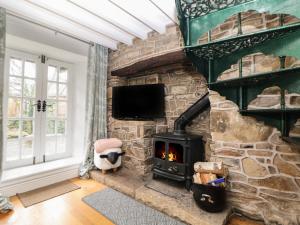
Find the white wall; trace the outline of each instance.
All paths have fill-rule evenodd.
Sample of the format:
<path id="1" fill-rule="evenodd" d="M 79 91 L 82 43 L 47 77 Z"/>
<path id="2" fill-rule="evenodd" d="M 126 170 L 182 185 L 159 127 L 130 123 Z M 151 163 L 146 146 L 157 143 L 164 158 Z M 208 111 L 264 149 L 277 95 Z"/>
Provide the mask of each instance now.
<path id="1" fill-rule="evenodd" d="M 72 108 L 75 109 L 73 113 L 73 141 L 74 155 L 77 156 L 81 156 L 83 152 L 84 144 L 85 122 L 85 118 L 86 96 L 86 86 L 87 78 L 86 80 L 87 68 L 87 62 L 81 62 L 74 65 L 75 76 L 77 78 L 73 80 L 74 84 L 73 85 L 74 89 L 73 94 L 74 92 L 73 99 L 73 104 Z"/>

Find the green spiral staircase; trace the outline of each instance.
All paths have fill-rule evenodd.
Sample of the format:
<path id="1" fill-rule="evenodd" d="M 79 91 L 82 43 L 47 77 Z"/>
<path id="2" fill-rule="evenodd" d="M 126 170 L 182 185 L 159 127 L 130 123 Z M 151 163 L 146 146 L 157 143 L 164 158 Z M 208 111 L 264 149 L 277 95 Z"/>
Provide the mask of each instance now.
<path id="1" fill-rule="evenodd" d="M 269 125 L 277 127 L 281 132 L 282 138 L 289 142 L 300 144 L 300 139 L 289 137 L 289 132 L 291 128 L 300 116 L 300 108 L 296 109 L 286 108 L 285 99 L 285 89 L 290 93 L 300 93 L 300 68 L 285 68 L 285 60 L 286 56 L 291 56 L 300 59 L 300 23 L 296 23 L 288 25 L 284 25 L 283 20 L 283 15 L 288 14 L 300 18 L 300 0 L 176 0 L 176 4 L 181 31 L 184 39 L 185 49 L 186 54 L 197 68 L 197 70 L 207 78 L 209 89 L 217 91 L 228 99 L 235 102 L 239 107 L 240 112 L 245 115 L 249 115 L 253 116 Z M 266 12 L 280 15 L 280 27 L 264 30 L 253 33 L 243 34 L 242 26 L 241 13 L 251 10 L 254 10 L 261 13 Z M 281 63 L 281 68 L 276 71 L 265 73 L 243 76 L 242 65 L 243 57 L 250 54 L 260 52 L 266 55 L 274 55 L 279 57 Z M 247 107 L 250 101 L 254 99 L 266 88 L 275 85 L 281 88 L 281 109 L 266 109 L 248 110 Z M 224 22 L 225 20 L 233 15 L 237 15 L 238 29 L 238 35 L 233 37 L 211 41 L 211 29 Z M 218 76 L 237 62 L 239 65 L 239 77 L 233 79 L 218 81 Z M 198 44 L 198 39 L 208 32 L 208 42 L 204 44 Z"/>

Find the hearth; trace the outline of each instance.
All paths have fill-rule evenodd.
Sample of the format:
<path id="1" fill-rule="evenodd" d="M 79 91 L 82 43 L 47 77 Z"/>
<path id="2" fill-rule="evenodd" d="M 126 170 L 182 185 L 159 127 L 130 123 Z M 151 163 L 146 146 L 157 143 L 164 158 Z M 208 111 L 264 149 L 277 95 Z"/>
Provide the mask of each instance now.
<path id="1" fill-rule="evenodd" d="M 192 184 L 193 168 L 193 164 L 198 161 L 204 161 L 205 159 L 203 137 L 199 135 L 195 135 L 186 133 L 185 130 L 186 125 L 190 122 L 200 113 L 207 109 L 210 105 L 207 93 L 187 110 L 175 121 L 173 133 L 162 133 L 153 135 L 154 162 L 153 171 L 153 179 L 159 176 L 178 181 L 185 182 L 187 190 L 189 190 Z"/>

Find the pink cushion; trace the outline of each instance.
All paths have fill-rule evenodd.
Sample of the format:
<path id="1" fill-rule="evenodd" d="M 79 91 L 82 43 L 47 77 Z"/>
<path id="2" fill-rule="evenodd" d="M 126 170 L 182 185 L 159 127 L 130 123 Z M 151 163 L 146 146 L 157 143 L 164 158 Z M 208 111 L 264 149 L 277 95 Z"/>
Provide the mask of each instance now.
<path id="1" fill-rule="evenodd" d="M 97 140 L 94 144 L 95 151 L 98 153 L 100 153 L 108 149 L 113 148 L 120 148 L 122 145 L 122 141 L 120 139 L 114 138 L 110 138 L 106 139 L 103 139 Z"/>

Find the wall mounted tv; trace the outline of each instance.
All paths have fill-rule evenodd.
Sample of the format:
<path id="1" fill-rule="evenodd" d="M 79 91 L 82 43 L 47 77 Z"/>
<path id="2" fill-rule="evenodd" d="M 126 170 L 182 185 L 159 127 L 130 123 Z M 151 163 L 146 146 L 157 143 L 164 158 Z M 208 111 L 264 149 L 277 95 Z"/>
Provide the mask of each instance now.
<path id="1" fill-rule="evenodd" d="M 163 84 L 153 84 L 149 85 L 145 85 L 125 86 L 113 87 L 112 108 L 112 116 L 117 119 L 126 120 L 151 120 L 157 118 L 163 118 L 165 115 L 164 86 Z"/>

